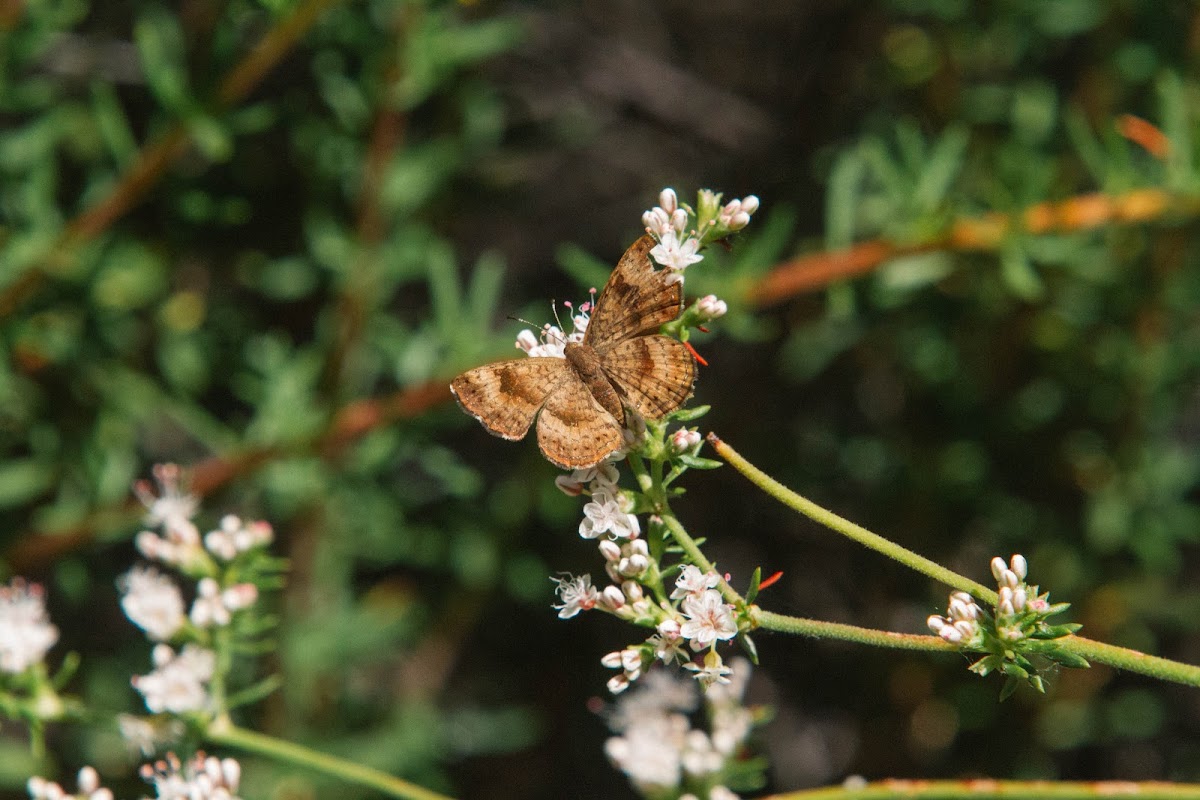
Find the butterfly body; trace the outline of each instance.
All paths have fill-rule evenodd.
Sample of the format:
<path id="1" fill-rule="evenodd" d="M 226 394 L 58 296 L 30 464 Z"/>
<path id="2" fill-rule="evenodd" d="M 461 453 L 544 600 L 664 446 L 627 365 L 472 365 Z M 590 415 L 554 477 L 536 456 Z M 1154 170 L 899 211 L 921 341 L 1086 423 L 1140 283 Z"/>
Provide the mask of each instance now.
<path id="1" fill-rule="evenodd" d="M 658 328 L 678 316 L 682 301 L 681 285 L 653 266 L 649 252 L 656 242 L 645 235 L 626 251 L 599 296 L 582 343 L 566 343 L 563 358 L 535 357 L 500 362 L 464 372 L 450 384 L 459 404 L 495 435 L 512 440 L 523 439 L 536 420 L 539 447 L 548 460 L 563 468 L 587 468 L 601 462 L 622 448 L 627 407 L 648 419 L 658 419 L 681 406 L 691 394 L 696 366 L 688 349 L 680 341 L 657 333 Z"/>

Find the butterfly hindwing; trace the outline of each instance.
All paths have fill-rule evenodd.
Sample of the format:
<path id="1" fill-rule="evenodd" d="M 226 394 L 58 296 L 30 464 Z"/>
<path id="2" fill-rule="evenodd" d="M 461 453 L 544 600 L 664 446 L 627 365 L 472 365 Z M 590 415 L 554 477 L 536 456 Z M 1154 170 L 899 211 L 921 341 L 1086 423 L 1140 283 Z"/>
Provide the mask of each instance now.
<path id="1" fill-rule="evenodd" d="M 691 394 L 696 372 L 695 362 L 687 347 L 677 340 L 663 335 L 654 334 L 628 339 L 612 346 L 601 358 L 602 369 L 630 405 L 646 418 L 656 420 L 680 407 Z"/>
<path id="2" fill-rule="evenodd" d="M 622 427 L 595 399 L 584 382 L 575 372 L 569 370 L 551 391 L 538 415 L 537 432 L 539 447 L 549 461 L 565 469 L 579 469 L 594 466 L 623 447 Z"/>
<path id="3" fill-rule="evenodd" d="M 662 325 L 675 319 L 680 311 L 682 295 L 681 282 L 669 282 L 666 270 L 655 270 L 649 252 L 657 243 L 647 234 L 631 245 L 620 260 L 600 294 L 588 325 L 584 342 L 600 353 L 624 339 L 655 331 Z"/>
<path id="4" fill-rule="evenodd" d="M 551 391 L 570 370 L 565 359 L 546 357 L 534 357 L 500 362 L 476 368 L 463 373 L 452 381 L 451 390 L 464 410 L 480 421 L 492 433 L 508 440 L 519 440 L 525 436 Z"/>

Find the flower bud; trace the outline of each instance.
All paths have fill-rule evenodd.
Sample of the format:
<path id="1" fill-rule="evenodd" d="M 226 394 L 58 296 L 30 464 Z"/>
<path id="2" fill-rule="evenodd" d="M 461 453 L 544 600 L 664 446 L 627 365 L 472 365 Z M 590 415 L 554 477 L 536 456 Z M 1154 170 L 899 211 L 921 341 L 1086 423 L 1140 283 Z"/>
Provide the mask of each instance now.
<path id="1" fill-rule="evenodd" d="M 617 610 L 625 605 L 625 597 L 623 592 L 618 587 L 610 585 L 604 589 L 601 595 L 601 599 L 604 604 L 612 610 Z"/>
<path id="2" fill-rule="evenodd" d="M 610 539 L 602 539 L 597 546 L 606 562 L 618 562 L 622 556 L 622 548 Z"/>
<path id="3" fill-rule="evenodd" d="M 1020 580 L 1024 580 L 1027 576 L 1028 572 L 1028 565 L 1026 559 L 1020 554 L 1014 554 L 1010 560 L 1011 569 L 1017 576 Z"/>
<path id="4" fill-rule="evenodd" d="M 660 193 L 659 198 L 659 206 L 668 214 L 673 214 L 678 207 L 677 195 L 673 189 L 668 187 L 663 189 Z"/>

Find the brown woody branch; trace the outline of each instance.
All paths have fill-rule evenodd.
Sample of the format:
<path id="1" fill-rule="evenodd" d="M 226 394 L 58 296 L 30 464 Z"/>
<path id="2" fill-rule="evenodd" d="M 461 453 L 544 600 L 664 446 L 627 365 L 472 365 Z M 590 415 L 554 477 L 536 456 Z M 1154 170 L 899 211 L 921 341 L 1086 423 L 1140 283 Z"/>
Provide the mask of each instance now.
<path id="1" fill-rule="evenodd" d="M 0 318 L 9 315 L 30 297 L 50 274 L 71 265 L 79 246 L 101 234 L 145 197 L 164 175 L 168 167 L 186 152 L 190 143 L 190 133 L 185 125 L 178 122 L 158 139 L 144 149 L 107 194 L 68 223 L 45 257 L 0 292 Z M 327 8 L 342 0 L 306 0 L 270 30 L 259 42 L 219 83 L 214 99 L 214 111 L 224 111 L 244 99 L 278 61 L 291 49 Z"/>

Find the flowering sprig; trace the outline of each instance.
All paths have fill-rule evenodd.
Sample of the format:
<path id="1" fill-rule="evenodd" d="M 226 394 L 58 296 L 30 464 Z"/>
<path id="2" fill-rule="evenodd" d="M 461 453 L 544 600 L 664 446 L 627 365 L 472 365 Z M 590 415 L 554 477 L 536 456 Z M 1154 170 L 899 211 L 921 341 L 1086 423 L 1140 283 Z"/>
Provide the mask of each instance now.
<path id="1" fill-rule="evenodd" d="M 710 800 L 736 800 L 735 790 L 751 790 L 763 786 L 765 763 L 760 759 L 746 758 L 746 743 L 753 730 L 768 719 L 764 708 L 744 706 L 743 698 L 751 667 L 745 658 L 734 659 L 729 682 L 703 693 L 706 727 L 692 724 L 699 704 L 694 685 L 661 669 L 651 671 L 637 688 L 621 696 L 607 713 L 608 725 L 615 735 L 606 741 L 605 753 L 643 795 L 650 797 L 703 798 Z"/>
<path id="2" fill-rule="evenodd" d="M 142 481 L 134 489 L 147 508 L 147 521 L 160 531 L 145 530 L 136 537 L 135 544 L 146 559 L 175 570 L 193 582 L 191 607 L 185 611 L 184 594 L 175 579 L 151 565 L 137 565 L 119 580 L 124 613 L 155 642 L 152 672 L 131 679 L 151 713 L 180 716 L 201 725 L 251 697 L 258 697 L 274 686 L 270 679 L 232 699 L 224 682 L 232 666 L 234 653 L 258 647 L 263 634 L 273 625 L 273 620 L 257 611 L 256 605 L 261 591 L 279 586 L 285 563 L 266 554 L 274 535 L 266 522 L 246 522 L 234 515 L 223 516 L 217 527 L 202 535 L 194 520 L 199 501 L 184 489 L 182 472 L 173 465 L 158 465 L 154 471 L 158 491 Z"/>
<path id="3" fill-rule="evenodd" d="M 59 631 L 50 619 L 45 606 L 45 590 L 40 584 L 27 582 L 17 576 L 6 586 L 0 586 L 0 714 L 23 721 L 30 727 L 33 751 L 39 755 L 44 750 L 44 727 L 45 723 L 79 715 L 83 711 L 77 699 L 60 693 L 80 665 L 78 656 L 72 653 L 65 656 L 57 672 L 52 675 L 45 660 L 47 653 L 58 641 Z"/>
<path id="4" fill-rule="evenodd" d="M 1055 641 L 1076 632 L 1082 626 L 1074 623 L 1051 625 L 1046 620 L 1069 609 L 1070 603 L 1049 604 L 1049 592 L 1039 594 L 1039 586 L 1027 584 L 1028 564 L 1023 556 L 1015 553 L 1007 563 L 1000 557 L 992 558 L 991 571 L 998 584 L 996 609 L 991 614 L 967 592 L 957 591 L 951 594 L 946 616 L 931 615 L 927 622 L 929 628 L 947 642 L 964 651 L 987 654 L 969 667 L 982 677 L 996 670 L 1008 676 L 1000 698 L 1008 698 L 1021 682 L 1026 682 L 1040 692 L 1045 692 L 1045 683 L 1030 656 L 1038 656 L 1068 667 L 1085 668 L 1090 666 L 1086 659 L 1063 648 Z"/>
<path id="5" fill-rule="evenodd" d="M 718 645 L 744 635 L 753 627 L 746 603 L 731 603 L 719 589 L 725 582 L 707 562 L 697 562 L 682 549 L 664 522 L 670 499 L 683 492 L 672 484 L 689 469 L 711 469 L 720 463 L 699 456 L 703 443 L 700 432 L 685 425 L 706 413 L 708 408 L 680 409 L 659 420 L 645 420 L 635 414 L 627 414 L 626 448 L 599 466 L 560 476 L 555 483 L 568 495 L 587 497 L 578 531 L 582 539 L 597 540 L 609 584 L 599 589 L 589 575 L 556 577 L 559 617 L 572 618 L 585 611 L 600 610 L 652 631 L 645 639 L 603 656 L 602 664 L 619 672 L 607 682 L 613 694 L 624 692 L 656 662 L 683 666 L 706 688 L 729 683 L 731 671 L 718 651 Z M 650 256 L 682 280 L 682 269 L 701 260 L 700 247 L 746 226 L 759 201 L 751 197 L 721 206 L 719 194 L 702 190 L 695 209 L 679 202 L 672 189 L 660 193 L 660 205 L 642 215 L 647 231 L 658 241 Z M 574 331 L 566 336 L 556 327 L 546 325 L 540 338 L 525 330 L 518 339 L 518 347 L 531 354 L 556 355 L 560 345 L 587 330 L 589 304 L 573 319 Z M 728 310 L 724 302 L 711 295 L 698 300 L 661 331 L 686 341 L 688 329 L 717 319 Z M 636 481 L 637 489 L 620 488 L 616 461 L 627 460 Z M 648 513 L 645 525 L 638 518 Z"/>
<path id="6" fill-rule="evenodd" d="M 142 778 L 154 788 L 156 800 L 240 800 L 237 794 L 241 776 L 241 765 L 232 758 L 217 758 L 200 752 L 184 763 L 174 753 L 168 753 L 164 759 L 143 766 L 140 771 Z M 101 786 L 99 774 L 92 766 L 85 766 L 77 774 L 77 793 L 70 794 L 59 784 L 36 776 L 29 779 L 27 787 L 31 800 L 113 800 L 113 792 Z"/>

